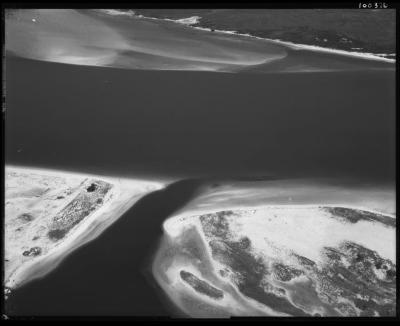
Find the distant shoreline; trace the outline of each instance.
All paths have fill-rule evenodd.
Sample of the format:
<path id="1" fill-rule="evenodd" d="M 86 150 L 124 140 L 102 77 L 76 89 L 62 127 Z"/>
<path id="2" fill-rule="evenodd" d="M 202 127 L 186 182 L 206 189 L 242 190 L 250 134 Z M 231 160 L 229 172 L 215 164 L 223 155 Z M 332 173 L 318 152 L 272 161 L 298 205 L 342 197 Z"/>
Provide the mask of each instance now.
<path id="1" fill-rule="evenodd" d="M 277 44 L 283 45 L 295 50 L 299 50 L 303 49 L 318 52 L 333 53 L 348 56 L 362 58 L 372 60 L 395 63 L 396 59 L 387 58 L 387 56 L 396 56 L 396 53 L 386 54 L 380 54 L 368 52 L 349 51 L 341 49 L 327 47 L 323 47 L 318 45 L 296 43 L 292 41 L 269 38 L 253 35 L 249 33 L 241 33 L 237 31 L 222 30 L 210 28 L 201 24 L 201 17 L 195 16 L 180 19 L 160 18 L 150 16 L 138 15 L 131 11 L 122 13 L 117 10 L 104 10 L 100 11 L 110 15 L 118 16 L 117 15 L 153 20 L 167 21 L 184 25 L 195 29 L 212 32 L 242 36 L 264 40 Z"/>
<path id="2" fill-rule="evenodd" d="M 18 13 L 18 16 L 7 19 L 8 33 L 6 43 L 7 47 L 6 51 L 20 57 L 43 61 L 63 63 L 86 66 L 112 67 L 139 70 L 165 70 L 208 71 L 230 73 L 250 72 L 277 73 L 325 72 L 371 70 L 394 70 L 394 61 L 369 54 L 363 54 L 292 43 L 284 41 L 265 38 L 237 32 L 199 27 L 196 20 L 192 17 L 181 20 L 161 19 L 132 14 L 122 13 L 123 17 L 116 17 L 114 12 L 68 10 L 58 11 L 31 10 Z M 82 31 L 78 28 L 79 24 L 88 24 L 90 28 Z M 67 23 L 67 19 L 76 23 L 73 27 Z"/>

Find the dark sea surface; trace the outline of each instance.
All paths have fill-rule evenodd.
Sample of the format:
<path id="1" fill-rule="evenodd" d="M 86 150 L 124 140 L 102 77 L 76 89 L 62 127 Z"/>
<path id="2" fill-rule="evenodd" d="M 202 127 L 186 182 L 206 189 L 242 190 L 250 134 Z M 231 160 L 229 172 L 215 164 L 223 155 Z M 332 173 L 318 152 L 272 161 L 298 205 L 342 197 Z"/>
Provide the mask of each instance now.
<path id="1" fill-rule="evenodd" d="M 165 176 L 178 179 L 211 176 L 246 176 L 263 175 L 310 178 L 318 177 L 367 179 L 374 183 L 394 181 L 395 168 L 395 71 L 368 71 L 271 74 L 251 73 L 228 73 L 128 70 L 49 63 L 8 57 L 6 63 L 6 164 L 10 164 L 132 177 L 145 176 L 154 179 Z M 167 189 L 146 196 L 98 238 L 77 250 L 65 259 L 57 269 L 42 279 L 34 281 L 13 292 L 7 303 L 8 315 L 168 315 L 172 313 L 146 268 L 161 235 L 161 225 L 166 216 L 186 202 L 196 190 L 198 184 L 189 180 L 175 184 Z"/>

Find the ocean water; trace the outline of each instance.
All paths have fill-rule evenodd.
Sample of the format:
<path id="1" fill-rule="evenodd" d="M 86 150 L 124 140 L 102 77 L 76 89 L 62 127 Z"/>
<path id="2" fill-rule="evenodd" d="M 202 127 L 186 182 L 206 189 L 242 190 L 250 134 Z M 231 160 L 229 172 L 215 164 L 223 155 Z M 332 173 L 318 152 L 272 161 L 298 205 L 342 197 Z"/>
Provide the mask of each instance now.
<path id="1" fill-rule="evenodd" d="M 6 64 L 6 163 L 126 175 L 144 174 L 153 175 L 161 174 L 182 176 L 261 173 L 280 175 L 298 174 L 303 177 L 319 175 L 364 176 L 371 178 L 394 177 L 395 156 L 395 71 L 368 71 L 271 74 L 125 70 L 41 62 L 8 57 Z"/>
<path id="2" fill-rule="evenodd" d="M 191 179 L 206 177 L 253 177 L 260 176 L 314 178 L 318 177 L 363 179 L 375 184 L 394 181 L 395 168 L 395 72 L 385 70 L 368 71 L 270 74 L 128 70 L 50 63 L 11 57 L 6 57 L 6 164 L 12 164 L 124 176 L 168 177 L 176 180 L 187 179 L 161 191 L 146 196 L 98 238 L 77 250 L 65 259 L 56 270 L 39 280 L 34 281 L 13 292 L 6 305 L 9 315 L 142 315 L 163 316 L 177 313 L 175 309 L 168 304 L 147 269 L 153 253 L 162 234 L 161 225 L 165 218 L 194 196 L 199 184 Z"/>

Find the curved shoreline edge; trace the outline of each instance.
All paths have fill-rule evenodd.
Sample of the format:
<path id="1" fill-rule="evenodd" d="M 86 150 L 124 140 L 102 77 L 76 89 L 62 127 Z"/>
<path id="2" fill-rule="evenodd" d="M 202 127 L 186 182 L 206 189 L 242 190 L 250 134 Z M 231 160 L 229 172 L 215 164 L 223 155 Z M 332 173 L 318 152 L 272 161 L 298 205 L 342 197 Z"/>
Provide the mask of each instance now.
<path id="1" fill-rule="evenodd" d="M 321 52 L 337 54 L 341 55 L 385 62 L 391 63 L 395 63 L 397 59 L 386 58 L 373 53 L 352 51 L 349 51 L 313 45 L 301 44 L 289 41 L 284 41 L 277 39 L 264 38 L 245 33 L 239 33 L 235 31 L 221 30 L 215 29 L 213 30 L 209 28 L 198 26 L 191 26 L 199 23 L 202 17 L 196 16 L 178 19 L 160 18 L 135 14 L 132 10 L 128 12 L 121 12 L 117 10 L 107 10 L 109 9 L 102 10 L 100 9 L 101 12 L 114 16 L 120 16 L 133 17 L 152 20 L 167 21 L 187 26 L 191 28 L 216 33 L 228 34 L 232 35 L 243 36 L 266 41 L 273 43 L 282 45 L 295 50 L 308 50 L 316 52 Z"/>
<path id="2" fill-rule="evenodd" d="M 205 71 L 227 73 L 292 73 L 325 72 L 362 70 L 395 70 L 395 61 L 368 54 L 363 54 L 304 45 L 229 31 L 213 30 L 192 25 L 190 19 L 176 20 L 152 18 L 139 15 L 126 15 L 118 20 L 112 15 L 94 10 L 33 10 L 16 14 L 15 18 L 7 18 L 6 54 L 34 60 L 86 66 L 93 66 L 135 70 L 188 71 Z M 81 28 L 88 25 L 87 29 Z"/>
<path id="3" fill-rule="evenodd" d="M 274 306 L 265 303 L 240 290 L 224 276 L 218 275 L 225 267 L 215 257 L 214 248 L 208 246 L 210 241 L 222 241 L 222 238 L 211 239 L 204 225 L 205 220 L 212 229 L 218 230 L 218 224 L 213 225 L 213 216 L 234 218 L 227 225 L 221 224 L 221 232 L 227 235 L 225 227 L 232 228 L 233 233 L 240 236 L 229 237 L 227 244 L 232 243 L 236 245 L 241 235 L 247 235 L 253 244 L 253 228 L 243 232 L 232 223 L 237 217 L 239 221 L 249 213 L 258 215 L 258 220 L 263 223 L 264 217 L 257 213 L 273 211 L 285 219 L 287 214 L 302 214 L 301 210 L 315 219 L 321 210 L 338 207 L 342 208 L 364 210 L 363 214 L 374 212 L 394 221 L 396 214 L 390 214 L 354 205 L 334 203 L 293 204 L 231 205 L 230 207 L 193 210 L 193 202 L 185 200 L 181 210 L 176 210 L 170 215 L 163 212 L 166 220 L 155 223 L 163 226 L 164 233 L 149 263 L 150 273 L 166 297 L 165 299 L 170 307 L 174 306 L 177 313 L 197 317 L 228 317 L 234 315 L 247 316 L 280 316 L 301 315 L 301 311 L 286 305 L 286 310 L 282 311 Z M 81 222 L 59 246 L 39 260 L 26 263 L 14 274 L 15 284 L 6 288 L 6 297 L 9 292 L 31 280 L 42 277 L 57 267 L 70 252 L 101 235 L 104 230 L 121 216 L 146 194 L 157 193 L 159 189 L 168 191 L 168 186 L 164 187 L 159 183 L 142 182 L 142 186 L 155 186 L 137 195 L 139 180 L 113 178 L 94 175 L 77 173 L 64 173 L 54 170 L 7 167 L 9 171 L 39 175 L 73 177 L 91 177 L 109 182 L 116 186 L 114 192 L 114 201 L 107 201 L 98 211 Z M 198 300 L 203 306 L 214 307 L 212 312 L 201 310 L 195 312 L 186 304 Z M 357 221 L 345 226 L 353 230 L 369 224 L 369 232 L 374 226 L 369 221 L 361 222 Z M 247 252 L 234 249 L 237 253 L 244 254 L 244 259 L 250 259 L 249 264 L 256 263 L 252 250 Z M 384 252 L 378 251 L 384 261 L 392 256 L 391 249 Z M 326 306 L 323 314 L 317 309 L 314 314 L 334 315 L 334 311 Z M 296 301 L 289 287 L 287 291 L 289 300 L 295 307 Z M 386 228 L 390 236 L 385 238 L 386 243 L 392 243 L 392 226 Z M 357 238 L 363 235 L 357 230 L 355 239 L 349 238 L 349 233 L 344 237 L 357 244 Z M 283 259 L 286 263 L 286 254 L 283 252 L 273 259 Z M 304 286 L 304 279 L 298 282 L 287 286 Z M 335 219 L 323 219 L 322 225 L 328 224 Z M 124 198 L 119 197 L 123 188 L 126 192 Z M 375 241 L 372 248 L 365 247 L 373 250 L 379 247 Z M 329 239 L 324 245 L 333 245 Z M 309 257 L 303 253 L 304 257 L 313 258 L 313 254 Z M 383 230 L 377 227 L 378 234 Z M 334 221 L 336 225 L 344 222 Z M 266 246 L 265 253 L 270 252 Z M 172 283 L 174 290 L 169 289 Z M 232 307 L 225 311 L 226 306 Z M 284 236 L 282 232 L 275 233 Z M 198 198 L 199 192 L 193 199 Z M 257 227 L 261 231 L 265 229 Z"/>
<path id="4" fill-rule="evenodd" d="M 4 284 L 8 293 L 13 290 L 34 279 L 42 277 L 56 268 L 62 261 L 67 256 L 76 249 L 93 240 L 99 236 L 112 224 L 117 220 L 137 202 L 140 198 L 149 193 L 161 189 L 164 185 L 158 182 L 102 176 L 36 168 L 21 167 L 6 165 L 6 182 L 10 180 L 10 176 L 7 181 L 7 174 L 12 173 L 17 173 L 16 179 L 21 172 L 26 175 L 33 174 L 41 176 L 63 178 L 67 180 L 70 178 L 77 178 L 98 180 L 110 183 L 112 186 L 108 199 L 98 208 L 92 213 L 85 217 L 76 225 L 70 229 L 64 239 L 52 246 L 44 255 L 40 255 L 24 261 L 15 263 L 11 270 L 5 269 L 6 275 L 4 280 Z M 15 249 L 11 244 L 6 242 L 5 249 L 5 254 L 15 257 L 16 253 L 10 252 Z M 8 223 L 12 218 L 16 219 L 16 216 L 11 217 L 6 214 L 5 228 L 7 233 Z M 8 192 L 6 186 L 6 207 L 7 205 L 7 196 Z M 29 242 L 22 245 L 29 246 Z"/>
<path id="5" fill-rule="evenodd" d="M 372 211 L 366 208 L 335 204 L 311 204 L 309 205 L 267 205 L 254 207 L 225 209 L 211 209 L 204 211 L 182 212 L 167 219 L 163 225 L 164 237 L 154 258 L 152 269 L 154 277 L 165 293 L 181 312 L 191 317 L 210 318 L 228 318 L 232 316 L 299 316 L 305 314 L 328 316 L 355 314 L 359 315 L 365 312 L 354 303 L 359 294 L 355 292 L 346 294 L 351 299 L 347 310 L 341 310 L 339 302 L 328 304 L 320 298 L 326 295 L 322 286 L 327 273 L 343 273 L 343 270 L 335 271 L 336 265 L 327 259 L 326 253 L 339 251 L 345 260 L 342 270 L 356 263 L 353 252 L 368 253 L 366 265 L 370 259 L 389 263 L 395 270 L 395 215 Z M 336 214 L 335 208 L 353 213 L 382 215 L 386 221 L 381 219 L 351 220 Z M 378 302 L 393 299 L 391 293 L 397 281 L 391 278 L 389 287 L 377 296 Z M 274 265 L 288 273 L 293 272 L 292 281 L 274 279 L 276 271 Z M 309 277 L 316 276 L 318 286 L 313 290 L 309 289 Z M 380 271 L 372 268 L 370 272 L 377 279 L 387 279 Z M 319 267 L 313 272 L 303 263 L 308 261 Z M 392 313 L 392 302 L 389 308 L 382 308 L 378 314 Z M 297 290 L 308 299 L 303 302 L 296 295 Z M 304 217 L 305 226 L 295 221 L 299 217 Z M 327 238 L 319 234 L 323 232 L 333 235 Z M 303 241 L 313 243 L 315 236 L 315 244 L 308 247 Z M 379 239 L 384 239 L 384 243 L 392 248 L 388 248 L 381 244 Z M 253 283 L 255 278 L 261 281 L 256 287 Z M 332 286 L 340 288 L 341 284 L 332 283 Z M 370 238 L 371 234 L 376 234 L 377 240 Z"/>

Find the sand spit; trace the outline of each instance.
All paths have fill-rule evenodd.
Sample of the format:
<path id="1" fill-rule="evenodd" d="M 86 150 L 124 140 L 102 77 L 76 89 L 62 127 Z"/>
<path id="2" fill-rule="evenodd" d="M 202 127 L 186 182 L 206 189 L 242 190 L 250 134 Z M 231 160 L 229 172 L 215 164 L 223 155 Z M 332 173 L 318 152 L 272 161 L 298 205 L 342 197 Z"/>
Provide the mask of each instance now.
<path id="1" fill-rule="evenodd" d="M 361 69 L 394 69 L 393 63 L 378 57 L 352 55 L 336 51 L 303 46 L 284 42 L 237 34 L 233 31 L 211 31 L 207 29 L 191 26 L 199 17 L 191 17 L 181 20 L 163 20 L 137 16 L 132 12 L 119 13 L 115 10 L 100 11 L 88 10 L 44 10 L 19 10 L 6 19 L 6 48 L 8 53 L 32 59 L 81 65 L 114 67 L 128 69 L 181 70 L 231 72 L 249 71 L 260 72 L 300 72 L 335 71 Z"/>
<path id="2" fill-rule="evenodd" d="M 393 216 L 352 208 L 337 206 L 293 205 L 268 206 L 207 212 L 194 215 L 183 213 L 168 219 L 164 224 L 165 236 L 154 259 L 153 272 L 157 281 L 170 299 L 184 314 L 195 317 L 266 316 L 394 316 L 396 309 L 396 264 L 395 220 Z"/>
<path id="3" fill-rule="evenodd" d="M 392 316 L 395 311 L 396 234 L 395 191 L 391 185 L 374 185 L 358 181 L 321 179 L 281 179 L 252 182 L 244 181 L 216 182 L 163 222 L 164 236 L 154 256 L 152 270 L 154 277 L 169 299 L 182 314 L 194 317 L 271 316 Z"/>
<path id="4" fill-rule="evenodd" d="M 228 181 L 214 182 L 215 187 L 209 187 L 184 206 L 175 216 L 185 215 L 183 216 L 206 214 L 220 210 L 253 209 L 265 207 L 283 206 L 300 207 L 314 207 L 318 206 L 331 207 L 337 206 L 363 210 L 393 217 L 396 217 L 396 196 L 394 184 L 382 184 L 373 186 L 366 182 L 325 178 L 316 178 L 312 179 L 300 178 L 296 179 L 288 178 L 286 179 L 251 181 Z"/>
<path id="5" fill-rule="evenodd" d="M 25 167 L 6 166 L 5 180 L 5 286 L 9 289 L 14 289 L 31 280 L 42 276 L 54 269 L 72 251 L 98 236 L 110 225 L 120 217 L 138 200 L 147 193 L 157 190 L 164 186 L 160 183 L 138 180 L 99 176 Z"/>

